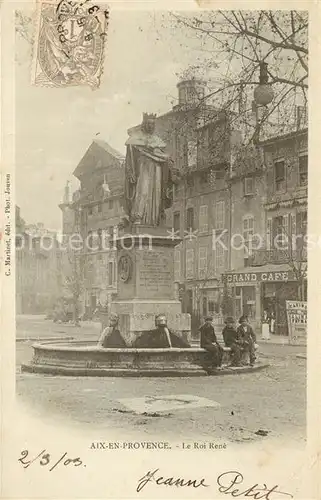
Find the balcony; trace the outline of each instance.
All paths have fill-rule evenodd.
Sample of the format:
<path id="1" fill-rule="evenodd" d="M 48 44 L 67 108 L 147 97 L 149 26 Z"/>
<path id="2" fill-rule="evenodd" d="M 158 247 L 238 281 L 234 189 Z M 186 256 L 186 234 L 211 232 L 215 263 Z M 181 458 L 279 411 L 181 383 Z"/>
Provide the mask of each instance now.
<path id="1" fill-rule="evenodd" d="M 266 249 L 254 250 L 252 254 L 248 260 L 248 266 L 261 266 L 267 264 L 280 264 L 291 263 L 292 261 L 299 262 L 307 262 L 307 248 L 298 249 L 292 252 L 286 249 L 283 250 L 279 249 L 272 249 L 268 250 Z"/>

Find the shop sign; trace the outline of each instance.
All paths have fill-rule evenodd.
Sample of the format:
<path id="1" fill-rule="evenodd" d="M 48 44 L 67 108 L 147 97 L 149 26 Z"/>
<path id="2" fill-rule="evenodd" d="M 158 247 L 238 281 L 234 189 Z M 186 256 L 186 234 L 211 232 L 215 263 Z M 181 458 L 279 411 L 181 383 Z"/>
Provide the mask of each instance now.
<path id="1" fill-rule="evenodd" d="M 248 283 L 271 282 L 286 282 L 295 278 L 287 271 L 282 272 L 268 272 L 242 273 L 228 274 L 224 276 L 225 280 L 229 283 Z"/>
<path id="2" fill-rule="evenodd" d="M 289 334 L 289 343 L 292 345 L 306 345 L 307 341 L 307 302 L 301 301 L 290 301 L 286 300 L 286 306 L 287 318 Z"/>

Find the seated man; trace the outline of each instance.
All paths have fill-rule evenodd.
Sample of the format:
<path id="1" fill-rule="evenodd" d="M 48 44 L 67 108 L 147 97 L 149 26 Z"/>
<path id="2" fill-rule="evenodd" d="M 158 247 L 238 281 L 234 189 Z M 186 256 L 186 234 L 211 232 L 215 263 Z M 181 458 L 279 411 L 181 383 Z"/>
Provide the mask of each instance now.
<path id="1" fill-rule="evenodd" d="M 169 347 L 178 348 L 187 348 L 191 346 L 183 339 L 179 337 L 169 330 L 167 326 L 167 320 L 165 314 L 160 314 L 155 317 L 155 323 L 156 329 L 142 333 L 133 343 L 132 347 L 137 348 L 171 348 Z"/>
<path id="2" fill-rule="evenodd" d="M 239 338 L 239 335 L 236 328 L 234 318 L 232 317 L 227 317 L 225 321 L 225 326 L 222 332 L 223 337 L 225 345 L 231 349 L 231 366 L 241 366 L 241 357 L 242 349 Z"/>
<path id="3" fill-rule="evenodd" d="M 99 346 L 106 348 L 122 348 L 127 347 L 125 341 L 120 333 L 118 328 L 119 318 L 117 314 L 111 314 L 109 321 L 109 325 L 103 331 L 98 342 Z"/>
<path id="4" fill-rule="evenodd" d="M 249 353 L 250 361 L 250 366 L 253 366 L 256 360 L 255 351 L 257 347 L 256 342 L 256 336 L 254 332 L 252 327 L 249 325 L 247 316 L 243 315 L 239 320 L 239 326 L 237 330 L 238 335 L 240 344 L 244 351 Z"/>
<path id="5" fill-rule="evenodd" d="M 209 368 L 216 368 L 221 367 L 223 355 L 223 349 L 219 344 L 216 337 L 214 328 L 212 324 L 213 317 L 206 317 L 205 322 L 200 328 L 200 346 L 206 350 L 211 354 L 211 360 Z"/>

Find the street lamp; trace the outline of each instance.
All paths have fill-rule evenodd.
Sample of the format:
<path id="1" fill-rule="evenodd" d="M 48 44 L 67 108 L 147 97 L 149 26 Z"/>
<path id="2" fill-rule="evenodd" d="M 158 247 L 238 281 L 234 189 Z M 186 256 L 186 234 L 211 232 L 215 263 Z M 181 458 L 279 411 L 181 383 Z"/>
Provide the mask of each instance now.
<path id="1" fill-rule="evenodd" d="M 268 64 L 262 61 L 260 63 L 260 70 L 259 85 L 254 89 L 254 93 L 253 110 L 255 113 L 256 125 L 254 134 L 253 139 L 253 143 L 256 144 L 259 142 L 259 138 L 261 125 L 267 113 L 267 107 L 272 101 L 274 97 L 274 92 L 272 88 L 271 84 L 268 83 Z M 259 108 L 264 108 L 261 116 L 261 122 L 259 116 Z"/>
<path id="2" fill-rule="evenodd" d="M 255 88 L 254 93 L 254 97 L 255 103 L 259 106 L 266 106 L 271 103 L 274 97 L 274 92 L 271 85 L 268 82 L 268 78 L 267 63 L 263 62 L 260 62 L 260 72 L 259 85 Z"/>

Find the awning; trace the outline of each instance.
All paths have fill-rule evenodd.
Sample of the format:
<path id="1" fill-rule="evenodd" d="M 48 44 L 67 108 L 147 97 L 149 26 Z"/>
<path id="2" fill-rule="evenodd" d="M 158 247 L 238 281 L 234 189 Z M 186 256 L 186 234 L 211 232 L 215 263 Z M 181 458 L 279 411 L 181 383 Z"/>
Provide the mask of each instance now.
<path id="1" fill-rule="evenodd" d="M 223 281 L 230 283 L 240 284 L 245 283 L 262 283 L 297 281 L 296 275 L 292 267 L 288 264 L 267 264 L 262 266 L 255 266 L 227 272 L 222 275 Z M 302 269 L 306 274 L 306 268 Z"/>

